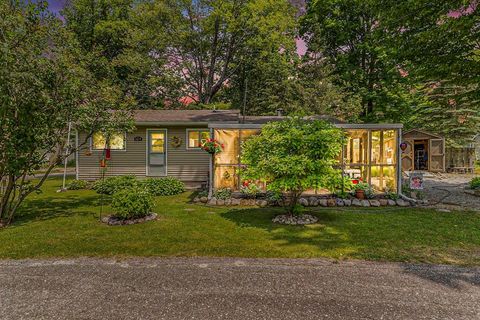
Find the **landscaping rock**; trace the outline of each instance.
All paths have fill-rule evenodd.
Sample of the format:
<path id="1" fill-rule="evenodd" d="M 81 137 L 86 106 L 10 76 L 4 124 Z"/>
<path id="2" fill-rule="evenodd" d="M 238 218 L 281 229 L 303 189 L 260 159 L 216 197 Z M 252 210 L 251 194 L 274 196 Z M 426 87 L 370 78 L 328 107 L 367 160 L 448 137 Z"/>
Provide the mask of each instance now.
<path id="1" fill-rule="evenodd" d="M 232 206 L 236 206 L 240 205 L 241 200 L 236 198 L 232 198 L 234 199 L 231 199 L 231 204 Z"/>
<path id="2" fill-rule="evenodd" d="M 370 207 L 370 203 L 369 200 L 361 200 L 361 206 L 366 207 Z"/>
<path id="3" fill-rule="evenodd" d="M 308 200 L 305 198 L 299 198 L 298 200 L 298 204 L 299 204 L 305 207 L 309 206 Z"/>
<path id="4" fill-rule="evenodd" d="M 323 207 L 327 207 L 328 205 L 327 199 L 319 199 L 319 205 Z"/>
<path id="5" fill-rule="evenodd" d="M 158 217 L 156 213 L 150 213 L 150 214 L 144 217 L 140 218 L 125 220 L 120 219 L 112 216 L 107 216 L 102 218 L 101 220 L 102 222 L 111 226 L 120 225 L 129 225 L 141 223 L 149 221 L 154 220 Z"/>
<path id="6" fill-rule="evenodd" d="M 386 199 L 380 199 L 378 200 L 381 206 L 387 206 L 388 204 L 388 200 Z"/>
<path id="7" fill-rule="evenodd" d="M 352 204 L 352 200 L 348 199 L 343 199 L 344 205 L 347 206 L 351 206 Z"/>
<path id="8" fill-rule="evenodd" d="M 212 197 L 208 202 L 209 205 L 217 205 L 217 199 L 214 197 Z"/>
<path id="9" fill-rule="evenodd" d="M 352 206 L 361 207 L 362 205 L 361 201 L 358 199 L 353 199 L 352 202 Z"/>
<path id="10" fill-rule="evenodd" d="M 318 198 L 314 197 L 311 197 L 309 200 L 309 205 L 313 207 L 318 206 L 319 204 Z"/>
<path id="11" fill-rule="evenodd" d="M 392 200 L 393 199 L 389 199 L 387 200 L 388 206 L 396 206 L 396 201 Z"/>
<path id="12" fill-rule="evenodd" d="M 201 197 L 200 200 L 200 202 L 205 203 L 209 202 L 208 201 L 208 198 L 206 197 Z"/>
<path id="13" fill-rule="evenodd" d="M 226 206 L 230 206 L 232 202 L 232 199 L 226 199 L 224 205 Z"/>
<path id="14" fill-rule="evenodd" d="M 377 200 L 371 199 L 373 200 L 369 200 L 370 206 L 375 207 L 380 207 L 381 205 L 379 201 Z"/>
<path id="15" fill-rule="evenodd" d="M 410 206 L 410 202 L 406 201 L 402 199 L 397 199 L 396 202 L 397 205 L 401 207 L 406 207 Z"/>
<path id="16" fill-rule="evenodd" d="M 225 200 L 222 199 L 218 199 L 216 203 L 216 205 L 221 206 L 225 205 Z"/>
<path id="17" fill-rule="evenodd" d="M 256 204 L 258 205 L 256 206 L 263 207 L 261 208 L 266 207 L 268 206 L 268 201 L 264 200 L 257 200 Z"/>
<path id="18" fill-rule="evenodd" d="M 452 210 L 441 208 L 440 208 L 435 211 L 445 213 L 450 213 L 451 211 Z"/>
<path id="19" fill-rule="evenodd" d="M 328 207 L 335 207 L 336 205 L 336 200 L 334 199 L 328 199 L 327 202 Z"/>
<path id="20" fill-rule="evenodd" d="M 250 199 L 248 203 L 249 203 L 249 206 L 255 206 L 256 204 L 256 200 L 254 199 Z"/>
<path id="21" fill-rule="evenodd" d="M 240 205 L 243 206 L 248 206 L 249 204 L 249 200 L 247 199 L 241 199 L 240 201 Z"/>
<path id="22" fill-rule="evenodd" d="M 199 197 L 195 197 L 193 200 L 194 203 L 196 203 L 200 202 L 200 198 Z"/>
<path id="23" fill-rule="evenodd" d="M 293 225 L 303 225 L 312 224 L 318 222 L 318 218 L 314 216 L 307 214 L 305 214 L 300 216 L 292 215 L 279 215 L 272 219 L 272 222 L 280 224 Z"/>
<path id="24" fill-rule="evenodd" d="M 345 205 L 344 200 L 342 199 L 336 199 L 336 205 L 340 207 L 346 206 Z"/>

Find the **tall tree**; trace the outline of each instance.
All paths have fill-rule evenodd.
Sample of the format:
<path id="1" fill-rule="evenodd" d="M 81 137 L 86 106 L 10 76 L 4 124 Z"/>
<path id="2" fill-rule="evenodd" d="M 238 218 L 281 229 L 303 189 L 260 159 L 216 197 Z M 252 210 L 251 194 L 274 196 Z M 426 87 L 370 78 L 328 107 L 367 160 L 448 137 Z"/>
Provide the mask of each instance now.
<path id="1" fill-rule="evenodd" d="M 242 66 L 250 61 L 252 56 L 263 58 L 272 63 L 272 59 L 278 59 L 282 48 L 292 48 L 294 39 L 293 33 L 295 25 L 294 10 L 286 0 L 277 1 L 267 0 L 242 0 L 238 1 L 228 0 L 168 0 L 157 0 L 141 5 L 138 9 L 145 16 L 143 29 L 150 37 L 154 45 L 150 51 L 165 59 L 166 63 L 159 72 L 176 84 L 181 84 L 177 93 L 204 104 L 212 103 L 224 88 L 232 85 L 232 79 L 242 70 Z M 166 15 L 170 19 L 168 24 L 163 20 Z M 160 88 L 163 93 L 172 88 Z"/>
<path id="2" fill-rule="evenodd" d="M 53 168 L 76 150 L 73 145 L 66 149 L 69 123 L 77 130 L 86 132 L 88 137 L 96 130 L 114 128 L 124 123 L 128 123 L 128 112 L 110 112 L 125 106 L 118 98 L 118 91 L 103 82 L 98 82 L 86 69 L 82 56 L 74 39 L 63 27 L 63 23 L 48 12 L 46 2 L 27 4 L 21 0 L 0 3 L 0 41 L 2 48 L 0 55 L 0 223 L 3 225 L 11 222 L 17 210 L 27 196 L 41 187 Z M 46 166 L 46 171 L 35 181 L 27 178 L 35 171 Z M 80 141 L 80 147 L 86 145 L 86 141 Z"/>

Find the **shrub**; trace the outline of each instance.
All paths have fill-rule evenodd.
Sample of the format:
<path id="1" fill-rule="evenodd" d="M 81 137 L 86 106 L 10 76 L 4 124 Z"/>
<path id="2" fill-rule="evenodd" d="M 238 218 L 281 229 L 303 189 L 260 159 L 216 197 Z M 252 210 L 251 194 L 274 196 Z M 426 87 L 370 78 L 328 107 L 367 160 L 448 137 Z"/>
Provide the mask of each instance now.
<path id="1" fill-rule="evenodd" d="M 87 181 L 81 180 L 75 180 L 77 179 L 70 181 L 67 186 L 67 189 L 70 190 L 77 190 L 88 189 L 89 184 Z"/>
<path id="2" fill-rule="evenodd" d="M 140 218 L 148 215 L 153 207 L 154 203 L 152 195 L 144 188 L 136 186 L 132 187 L 125 188 L 114 193 L 112 199 L 112 208 L 114 211 L 113 217 L 114 216 L 121 219 L 125 219 Z"/>
<path id="3" fill-rule="evenodd" d="M 244 183 L 240 190 L 242 194 L 248 198 L 256 198 L 262 191 L 260 187 L 253 183 Z"/>
<path id="4" fill-rule="evenodd" d="M 221 200 L 225 200 L 231 198 L 232 192 L 232 190 L 228 188 L 219 188 L 221 189 L 217 189 L 214 194 L 214 197 Z"/>
<path id="5" fill-rule="evenodd" d="M 157 196 L 161 196 L 176 195 L 181 193 L 185 191 L 185 184 L 179 180 L 175 178 L 171 177 L 167 177 L 163 178 L 157 178 L 159 179 L 151 178 L 142 181 L 142 183 L 145 187 L 152 195 Z"/>
<path id="6" fill-rule="evenodd" d="M 470 188 L 473 189 L 480 189 L 480 177 L 477 177 L 473 178 L 470 182 Z"/>
<path id="7" fill-rule="evenodd" d="M 111 195 L 119 191 L 124 189 L 133 187 L 138 185 L 138 180 L 133 176 L 127 175 L 129 176 L 119 176 L 106 178 L 105 180 L 97 180 L 92 187 L 97 193 Z"/>

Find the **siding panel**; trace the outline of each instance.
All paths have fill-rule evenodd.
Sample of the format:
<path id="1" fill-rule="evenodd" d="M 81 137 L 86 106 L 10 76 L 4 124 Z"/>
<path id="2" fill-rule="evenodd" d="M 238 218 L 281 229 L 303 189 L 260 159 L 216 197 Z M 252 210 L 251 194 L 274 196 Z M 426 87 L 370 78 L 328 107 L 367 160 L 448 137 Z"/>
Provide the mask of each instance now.
<path id="1" fill-rule="evenodd" d="M 210 156 L 202 150 L 186 150 L 186 143 L 187 142 L 186 131 L 187 127 L 168 127 L 158 128 L 148 127 L 148 129 L 167 129 L 167 175 L 175 177 L 186 182 L 205 182 L 208 180 L 209 162 Z M 105 176 L 109 176 L 133 174 L 139 177 L 146 177 L 146 145 L 147 141 L 146 132 L 147 127 L 139 127 L 133 132 L 127 134 L 126 145 L 126 151 L 118 151 L 112 150 L 111 155 L 112 159 L 108 162 L 108 167 Z M 78 152 L 78 178 L 85 180 L 96 180 L 101 178 L 101 172 L 99 164 L 102 156 L 102 151 L 91 151 L 91 155 L 88 155 L 90 148 L 89 144 Z M 174 135 L 182 139 L 182 145 L 175 149 L 171 144 L 171 139 Z M 84 141 L 86 135 L 80 132 L 79 137 L 79 142 Z M 135 137 L 142 137 L 142 141 L 134 141 Z"/>

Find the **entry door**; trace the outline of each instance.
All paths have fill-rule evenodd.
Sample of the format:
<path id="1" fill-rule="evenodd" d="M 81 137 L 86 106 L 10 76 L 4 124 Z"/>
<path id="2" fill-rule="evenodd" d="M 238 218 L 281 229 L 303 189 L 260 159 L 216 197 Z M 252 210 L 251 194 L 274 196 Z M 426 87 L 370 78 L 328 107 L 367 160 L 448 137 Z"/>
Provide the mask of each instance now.
<path id="1" fill-rule="evenodd" d="M 167 146 L 166 142 L 167 136 L 167 130 L 147 130 L 147 176 L 166 176 L 167 170 Z"/>
<path id="2" fill-rule="evenodd" d="M 444 140 L 442 139 L 430 139 L 430 167 L 429 165 L 430 171 L 437 172 L 444 172 L 445 170 L 445 149 Z"/>

